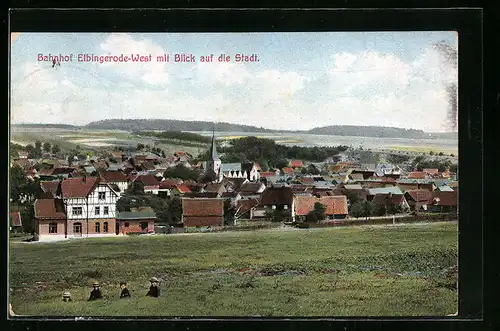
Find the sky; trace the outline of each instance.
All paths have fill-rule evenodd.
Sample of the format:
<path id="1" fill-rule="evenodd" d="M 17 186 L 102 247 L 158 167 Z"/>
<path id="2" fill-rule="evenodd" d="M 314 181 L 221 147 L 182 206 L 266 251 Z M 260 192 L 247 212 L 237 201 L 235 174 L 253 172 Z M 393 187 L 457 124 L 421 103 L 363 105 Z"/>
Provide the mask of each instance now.
<path id="1" fill-rule="evenodd" d="M 121 118 L 128 119 L 144 118 L 211 121 L 250 125 L 266 128 L 304 130 L 327 125 L 374 125 L 417 129 L 429 132 L 453 132 L 447 116 L 449 106 L 445 88 L 448 83 L 457 82 L 458 70 L 446 63 L 438 52 L 433 48 L 433 44 L 443 40 L 457 48 L 457 33 L 452 31 L 432 32 L 333 32 L 277 33 L 20 33 L 11 38 L 11 106 L 10 111 L 11 123 L 48 123 L 84 125 L 92 121 Z M 101 62 L 78 62 L 78 54 L 121 56 L 132 54 L 146 56 L 151 55 L 152 62 Z M 61 65 L 53 67 L 51 61 L 39 61 L 39 55 L 72 55 L 72 61 L 60 61 Z M 193 54 L 196 62 L 173 62 L 173 54 Z M 257 55 L 259 62 L 235 62 L 235 54 Z M 170 54 L 170 63 L 157 62 L 157 55 Z M 220 54 L 230 55 L 231 62 L 218 62 Z M 201 62 L 199 57 L 212 55 L 214 62 Z"/>

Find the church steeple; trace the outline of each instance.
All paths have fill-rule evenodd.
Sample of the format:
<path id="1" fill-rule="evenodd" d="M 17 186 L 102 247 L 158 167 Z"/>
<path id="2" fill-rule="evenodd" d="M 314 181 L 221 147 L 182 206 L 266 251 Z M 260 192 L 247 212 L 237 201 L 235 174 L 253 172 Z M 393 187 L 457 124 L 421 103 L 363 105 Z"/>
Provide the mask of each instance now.
<path id="1" fill-rule="evenodd" d="M 212 140 L 211 151 L 211 156 L 210 154 L 211 161 L 220 161 L 220 159 L 218 156 L 216 148 L 215 131 L 215 127 L 214 125 L 213 132 Z"/>

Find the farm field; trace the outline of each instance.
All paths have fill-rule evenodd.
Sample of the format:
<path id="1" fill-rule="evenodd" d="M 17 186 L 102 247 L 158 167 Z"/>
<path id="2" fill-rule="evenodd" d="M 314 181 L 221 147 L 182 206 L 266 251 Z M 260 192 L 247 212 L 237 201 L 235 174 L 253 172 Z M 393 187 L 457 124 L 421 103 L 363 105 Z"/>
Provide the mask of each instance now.
<path id="1" fill-rule="evenodd" d="M 11 303 L 16 314 L 44 316 L 311 316 L 419 316 L 432 315 L 441 316 L 456 312 L 458 303 L 457 292 L 451 288 L 456 280 L 444 273 L 446 269 L 457 264 L 458 234 L 456 222 L 402 225 L 387 225 L 296 230 L 277 229 L 242 232 L 140 236 L 76 240 L 54 243 L 23 243 L 10 240 L 9 280 L 11 291 Z M 145 297 L 149 284 L 148 279 L 154 275 L 161 279 L 161 298 Z M 97 302 L 86 302 L 94 279 L 100 282 L 105 300 Z M 122 279 L 127 281 L 132 295 L 131 299 L 119 299 L 119 283 Z M 71 292 L 74 302 L 62 303 L 61 296 L 66 289 Z"/>

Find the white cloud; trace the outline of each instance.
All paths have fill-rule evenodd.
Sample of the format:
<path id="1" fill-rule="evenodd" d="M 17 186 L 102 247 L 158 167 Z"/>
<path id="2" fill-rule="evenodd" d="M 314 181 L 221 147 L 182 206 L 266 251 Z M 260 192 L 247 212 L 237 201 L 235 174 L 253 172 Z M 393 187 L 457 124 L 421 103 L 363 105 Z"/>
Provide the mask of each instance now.
<path id="1" fill-rule="evenodd" d="M 101 44 L 101 48 L 105 53 L 104 55 L 120 56 L 122 54 L 130 56 L 151 56 L 151 62 L 107 62 L 100 64 L 104 67 L 112 68 L 122 73 L 129 75 L 128 77 L 140 79 L 146 83 L 153 85 L 168 83 L 169 79 L 165 63 L 156 61 L 157 56 L 167 53 L 161 46 L 154 43 L 148 39 L 137 41 L 131 35 L 123 33 L 113 33 L 107 38 L 105 42 Z"/>

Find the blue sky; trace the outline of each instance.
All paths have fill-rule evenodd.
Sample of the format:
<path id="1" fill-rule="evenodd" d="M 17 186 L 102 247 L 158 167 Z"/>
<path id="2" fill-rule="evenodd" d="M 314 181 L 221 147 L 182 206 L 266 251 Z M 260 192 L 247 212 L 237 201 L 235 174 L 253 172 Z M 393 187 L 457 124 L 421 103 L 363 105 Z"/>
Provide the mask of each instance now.
<path id="1" fill-rule="evenodd" d="M 448 106 L 445 85 L 457 81 L 457 70 L 446 64 L 431 44 L 444 40 L 456 47 L 457 37 L 455 32 L 321 32 L 317 33 L 233 33 L 206 34 L 66 33 L 23 33 L 16 36 L 11 48 L 11 123 L 61 123 L 81 125 L 92 121 L 110 118 L 152 118 L 190 120 L 210 120 L 282 129 L 306 129 L 327 125 L 378 125 L 420 129 L 435 132 L 451 131 L 446 115 Z M 85 63 L 76 61 L 77 53 L 98 55 L 151 54 L 154 61 L 148 63 Z M 238 53 L 258 55 L 259 63 L 199 63 L 200 56 L 213 54 L 217 58 L 222 52 L 233 57 Z M 194 63 L 158 63 L 155 56 L 165 54 L 192 53 L 198 61 Z M 37 55 L 73 55 L 73 62 L 61 62 L 61 66 L 52 69 L 52 62 L 38 62 Z"/>

